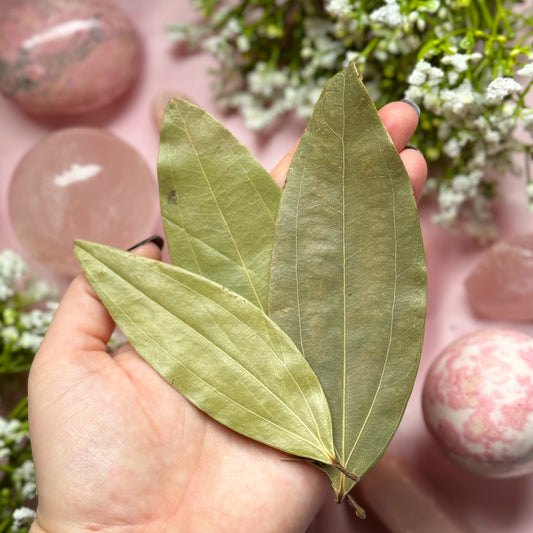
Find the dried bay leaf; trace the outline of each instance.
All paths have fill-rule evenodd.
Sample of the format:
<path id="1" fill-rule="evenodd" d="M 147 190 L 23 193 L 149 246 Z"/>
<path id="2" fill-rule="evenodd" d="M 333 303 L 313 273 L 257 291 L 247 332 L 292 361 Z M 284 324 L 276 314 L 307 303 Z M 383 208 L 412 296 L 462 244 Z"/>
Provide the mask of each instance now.
<path id="1" fill-rule="evenodd" d="M 172 263 L 222 284 L 245 297 L 266 311 L 275 223 L 281 191 L 264 168 L 232 134 L 210 115 L 192 103 L 177 99 L 170 102 L 165 112 L 161 133 L 158 173 L 161 211 Z"/>
<path id="2" fill-rule="evenodd" d="M 106 307 L 135 349 L 160 375 L 192 403 L 221 423 L 246 436 L 296 456 L 324 463 L 335 463 L 331 422 L 328 404 L 315 374 L 289 337 L 256 306 L 241 296 L 211 281 L 172 265 L 148 259 L 104 245 L 77 240 L 74 250 L 89 281 Z"/>
<path id="3" fill-rule="evenodd" d="M 357 477 L 363 476 L 383 454 L 400 422 L 413 386 L 422 346 L 425 316 L 426 284 L 424 251 L 415 199 L 405 168 L 354 66 L 350 66 L 327 83 L 292 162 L 278 214 L 270 288 L 270 315 L 294 340 L 318 376 L 330 405 L 337 459 L 346 470 Z M 339 501 L 344 498 L 355 482 L 327 464 L 324 468 L 330 477 Z"/>

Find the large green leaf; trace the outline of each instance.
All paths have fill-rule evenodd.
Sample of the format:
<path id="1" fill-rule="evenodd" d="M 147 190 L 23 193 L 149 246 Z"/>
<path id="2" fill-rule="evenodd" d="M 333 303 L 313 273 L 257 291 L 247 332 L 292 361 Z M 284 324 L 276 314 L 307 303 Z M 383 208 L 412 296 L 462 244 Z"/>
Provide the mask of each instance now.
<path id="1" fill-rule="evenodd" d="M 172 100 L 167 107 L 162 126 L 158 170 L 161 210 L 172 263 L 225 285 L 265 310 L 267 306 L 268 289 L 275 223 L 281 192 L 268 173 L 236 138 L 210 115 L 192 103 L 182 100 Z"/>
<path id="2" fill-rule="evenodd" d="M 241 296 L 202 277 L 168 264 L 144 258 L 100 244 L 77 241 L 75 251 L 86 275 L 100 298 L 135 349 L 163 378 L 177 389 L 192 403 L 221 423 L 242 434 L 296 456 L 326 463 L 334 463 L 331 419 L 326 399 L 315 374 L 289 337 L 256 306 Z"/>
<path id="3" fill-rule="evenodd" d="M 325 391 L 332 414 L 335 447 L 339 461 L 348 472 L 360 477 L 373 465 L 385 450 L 398 426 L 411 392 L 419 362 L 424 329 L 426 288 L 424 252 L 416 205 L 409 179 L 401 160 L 354 66 L 350 66 L 327 83 L 291 165 L 277 220 L 277 233 L 272 262 L 270 315 L 294 340 L 315 371 Z M 337 470 L 326 467 L 340 501 L 354 484 Z"/>

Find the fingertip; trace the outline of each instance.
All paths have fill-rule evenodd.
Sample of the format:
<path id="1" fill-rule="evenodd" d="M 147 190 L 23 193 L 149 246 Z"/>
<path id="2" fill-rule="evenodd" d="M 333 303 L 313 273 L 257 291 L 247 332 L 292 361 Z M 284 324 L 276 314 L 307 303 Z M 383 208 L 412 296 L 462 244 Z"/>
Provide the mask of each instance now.
<path id="1" fill-rule="evenodd" d="M 382 107 L 378 112 L 383 123 L 390 135 L 396 148 L 399 152 L 404 149 L 417 128 L 419 116 L 414 107 L 406 101 L 390 102 Z"/>
<path id="2" fill-rule="evenodd" d="M 139 242 L 127 249 L 129 251 L 137 255 L 157 260 L 161 260 L 163 247 L 164 247 L 164 239 L 158 235 L 154 235 Z"/>
<path id="3" fill-rule="evenodd" d="M 427 179 L 428 170 L 427 163 L 422 153 L 417 149 L 410 147 L 403 150 L 400 154 L 400 156 L 408 174 L 412 185 L 416 201 L 419 201 L 423 191 L 423 189 Z"/>

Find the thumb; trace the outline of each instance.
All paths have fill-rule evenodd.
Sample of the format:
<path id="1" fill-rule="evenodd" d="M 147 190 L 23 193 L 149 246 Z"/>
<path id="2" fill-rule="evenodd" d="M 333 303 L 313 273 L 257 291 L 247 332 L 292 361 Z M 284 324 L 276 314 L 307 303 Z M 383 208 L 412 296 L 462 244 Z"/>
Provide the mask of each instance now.
<path id="1" fill-rule="evenodd" d="M 79 274 L 71 283 L 64 295 L 55 313 L 51 324 L 38 352 L 37 357 L 44 358 L 49 354 L 55 358 L 73 358 L 81 352 L 105 351 L 108 342 L 115 327 L 115 323 L 83 274 Z M 157 235 L 144 240 L 128 249 L 136 254 L 157 260 L 161 260 L 161 251 L 165 241 Z"/>

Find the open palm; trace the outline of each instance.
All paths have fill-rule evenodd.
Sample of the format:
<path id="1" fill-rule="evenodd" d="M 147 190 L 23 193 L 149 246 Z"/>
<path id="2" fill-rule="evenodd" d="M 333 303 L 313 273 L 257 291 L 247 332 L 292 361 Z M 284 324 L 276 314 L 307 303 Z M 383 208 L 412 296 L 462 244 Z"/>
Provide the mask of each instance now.
<path id="1" fill-rule="evenodd" d="M 79 531 L 162 532 L 300 532 L 306 529 L 330 491 L 327 477 L 310 465 L 284 460 L 284 454 L 238 435 L 215 422 L 196 409 L 162 379 L 127 345 L 111 356 L 105 350 L 115 324 L 84 277 L 80 276 L 74 280 L 63 299 L 31 370 L 29 387 L 30 427 L 39 498 L 37 518 L 31 532 L 74 533 Z M 404 161 L 418 197 L 427 170 L 422 156 L 414 150 L 403 150 L 417 123 L 416 114 L 410 106 L 398 102 L 384 107 L 380 113 Z M 137 253 L 157 259 L 161 253 L 153 243 L 138 247 Z M 273 171 L 273 178 L 282 185 L 291 155 Z"/>

